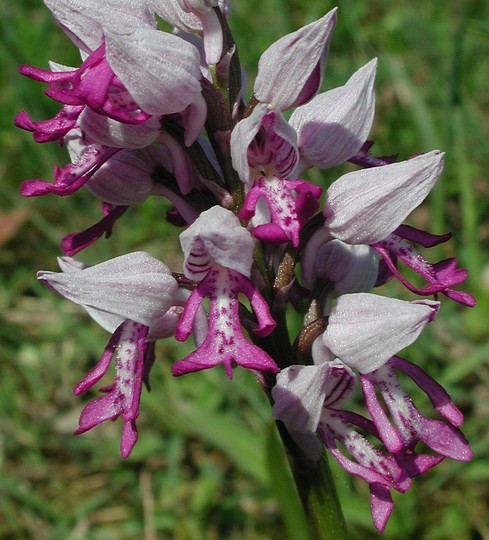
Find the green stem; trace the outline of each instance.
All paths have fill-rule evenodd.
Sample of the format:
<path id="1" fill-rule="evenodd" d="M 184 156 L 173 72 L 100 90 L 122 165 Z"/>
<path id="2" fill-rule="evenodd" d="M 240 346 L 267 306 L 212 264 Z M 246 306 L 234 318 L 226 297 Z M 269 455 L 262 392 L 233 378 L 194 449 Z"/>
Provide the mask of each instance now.
<path id="1" fill-rule="evenodd" d="M 348 540 L 349 536 L 332 475 L 329 466 L 325 452 L 316 460 L 310 459 L 299 449 L 284 427 L 279 422 L 279 431 L 286 448 L 292 472 L 304 510 L 307 519 L 311 530 L 313 540 Z"/>

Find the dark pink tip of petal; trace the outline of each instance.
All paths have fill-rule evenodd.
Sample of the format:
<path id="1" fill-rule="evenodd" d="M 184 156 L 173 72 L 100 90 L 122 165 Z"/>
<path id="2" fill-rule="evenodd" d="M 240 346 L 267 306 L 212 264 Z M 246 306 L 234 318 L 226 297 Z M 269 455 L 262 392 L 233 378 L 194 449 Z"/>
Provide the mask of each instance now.
<path id="1" fill-rule="evenodd" d="M 71 78 L 74 71 L 64 71 L 54 72 L 50 70 L 46 70 L 29 65 L 23 64 L 24 65 L 19 65 L 18 70 L 20 74 L 27 77 L 40 82 L 44 82 L 49 83 L 62 81 L 66 79 Z"/>
<path id="2" fill-rule="evenodd" d="M 48 194 L 54 194 L 60 196 L 67 196 L 72 194 L 85 184 L 88 179 L 83 177 L 70 184 L 66 185 L 48 182 L 41 179 L 29 180 L 22 182 L 20 191 L 21 195 L 26 197 L 41 196 Z"/>
<path id="3" fill-rule="evenodd" d="M 184 359 L 176 362 L 171 368 L 171 372 L 173 376 L 178 377 L 189 373 L 201 371 L 209 368 L 214 366 L 205 366 L 201 364 L 193 362 L 189 362 Z"/>
<path id="4" fill-rule="evenodd" d="M 457 262 L 455 258 L 450 258 L 439 262 L 433 265 L 437 281 L 442 284 L 446 284 L 447 286 L 451 286 L 459 284 L 466 280 L 468 277 L 468 272 L 463 268 L 456 268 Z"/>
<path id="5" fill-rule="evenodd" d="M 452 300 L 463 305 L 467 307 L 474 307 L 477 303 L 476 299 L 470 294 L 462 291 L 447 289 L 442 293 Z"/>
<path id="6" fill-rule="evenodd" d="M 393 502 L 391 497 L 389 488 L 376 484 L 370 484 L 370 493 L 371 497 L 370 500 L 371 514 L 374 525 L 379 532 L 383 532 L 386 526 L 393 509 Z"/>
<path id="7" fill-rule="evenodd" d="M 396 369 L 404 373 L 412 379 L 426 394 L 438 412 L 455 426 L 459 426 L 463 424 L 464 419 L 462 414 L 453 403 L 449 395 L 443 387 L 428 375 L 418 366 L 400 357 L 394 356 L 389 360 L 389 364 Z"/>
<path id="8" fill-rule="evenodd" d="M 274 244 L 278 244 L 287 243 L 292 240 L 294 246 L 298 245 L 298 237 L 294 239 L 290 238 L 284 230 L 278 225 L 274 223 L 270 223 L 257 226 L 253 229 L 252 233 L 254 237 L 267 243 Z"/>
<path id="9" fill-rule="evenodd" d="M 88 403 L 81 413 L 79 421 L 79 428 L 73 433 L 76 435 L 83 433 L 91 429 L 95 426 L 105 421 L 117 418 L 121 412 L 121 408 L 115 403 L 114 396 L 110 394 L 106 394 L 103 396 L 99 397 Z"/>
<path id="10" fill-rule="evenodd" d="M 420 244 L 424 247 L 432 247 L 448 241 L 452 236 L 451 232 L 441 235 L 435 235 L 408 225 L 401 225 L 392 233 L 411 242 Z"/>
<path id="11" fill-rule="evenodd" d="M 439 454 L 452 459 L 464 462 L 472 460 L 473 454 L 468 442 L 460 430 L 450 425 L 440 421 L 427 419 L 421 419 L 423 433 L 420 438 L 422 442 Z"/>
<path id="12" fill-rule="evenodd" d="M 77 119 L 84 107 L 82 106 L 75 107 L 69 106 L 63 106 L 60 110 L 53 118 L 36 122 L 31 119 L 27 111 L 22 111 L 18 113 L 14 120 L 14 124 L 20 128 L 33 133 L 34 140 L 39 143 L 61 141 L 66 134 L 76 126 Z"/>
<path id="13" fill-rule="evenodd" d="M 14 118 L 14 126 L 18 127 L 27 131 L 33 131 L 35 123 L 32 120 L 28 112 L 24 110 L 16 114 Z"/>
<path id="14" fill-rule="evenodd" d="M 122 333 L 122 323 L 114 332 L 105 348 L 103 353 L 95 367 L 80 381 L 76 385 L 74 389 L 74 394 L 79 395 L 85 392 L 91 388 L 106 374 Z"/>
<path id="15" fill-rule="evenodd" d="M 270 319 L 270 321 L 268 321 L 260 326 L 252 329 L 253 333 L 259 336 L 267 336 L 276 328 L 277 324 L 273 319 Z"/>
<path id="16" fill-rule="evenodd" d="M 65 254 L 71 257 L 93 243 L 105 234 L 108 239 L 112 231 L 112 228 L 116 220 L 123 215 L 128 208 L 128 206 L 119 206 L 110 211 L 101 221 L 81 232 L 77 233 L 72 233 L 64 237 L 61 241 L 61 246 Z"/>
<path id="17" fill-rule="evenodd" d="M 132 451 L 137 441 L 138 437 L 138 433 L 136 425 L 135 420 L 130 420 L 124 422 L 120 446 L 120 453 L 123 458 L 127 458 Z"/>
<path id="18" fill-rule="evenodd" d="M 41 196 L 46 194 L 53 193 L 53 184 L 41 179 L 35 179 L 24 181 L 21 185 L 20 192 L 22 196 L 28 197 L 37 196 Z"/>
<path id="19" fill-rule="evenodd" d="M 420 475 L 437 465 L 444 459 L 444 456 L 437 456 L 425 454 L 417 454 L 408 450 L 407 452 L 396 454 L 396 460 L 410 478 Z"/>
<path id="20" fill-rule="evenodd" d="M 237 364 L 243 368 L 258 371 L 269 373 L 276 373 L 280 372 L 280 370 L 274 361 L 269 357 L 263 353 L 259 359 L 251 359 L 245 361 L 241 358 L 236 359 Z"/>

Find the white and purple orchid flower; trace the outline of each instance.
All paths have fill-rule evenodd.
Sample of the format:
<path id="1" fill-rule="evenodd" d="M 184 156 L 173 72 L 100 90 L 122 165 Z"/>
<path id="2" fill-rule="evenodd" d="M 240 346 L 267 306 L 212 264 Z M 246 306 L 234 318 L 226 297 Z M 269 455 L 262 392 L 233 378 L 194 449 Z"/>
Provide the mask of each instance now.
<path id="1" fill-rule="evenodd" d="M 198 349 L 172 366 L 172 374 L 178 375 L 209 368 L 222 363 L 229 378 L 232 378 L 232 367 L 237 364 L 248 369 L 276 373 L 278 368 L 272 358 L 260 348 L 249 342 L 243 337 L 241 327 L 238 294 L 243 293 L 249 300 L 257 317 L 257 324 L 253 330 L 256 335 L 267 336 L 272 332 L 276 325 L 270 314 L 268 305 L 249 278 L 253 257 L 254 242 L 247 230 L 241 226 L 236 216 L 231 212 L 220 207 L 215 206 L 202 214 L 180 237 L 185 258 L 184 265 L 184 273 L 190 279 L 195 279 L 199 283 L 189 297 L 176 331 L 176 340 L 185 341 L 192 332 L 192 324 L 204 297 L 210 297 L 209 316 L 209 329 L 205 339 Z"/>
<path id="2" fill-rule="evenodd" d="M 48 70 L 21 65 L 21 74 L 49 85 L 46 94 L 62 105 L 55 118 L 34 122 L 25 110 L 16 116 L 16 125 L 31 132 L 37 142 L 59 142 L 66 146 L 72 163 L 55 169 L 53 184 L 37 178 L 23 183 L 22 195 L 69 195 L 84 186 L 102 205 L 103 219 L 82 232 L 66 235 L 60 243 L 66 255 L 74 255 L 110 231 L 130 205 L 143 204 L 149 196 L 165 197 L 173 206 L 166 214 L 171 225 L 187 227 L 180 235 L 184 273 L 174 273 L 164 264 L 145 252 L 132 253 L 89 267 L 68 256 L 58 259 L 62 272 L 39 271 L 38 277 L 51 289 L 84 308 L 93 319 L 113 334 L 98 363 L 75 387 L 75 395 L 88 391 L 105 377 L 112 361 L 115 365 L 114 383 L 101 387 L 104 395 L 91 401 L 81 413 L 77 435 L 109 419 L 122 418 L 121 454 L 127 458 L 136 443 L 140 395 L 155 357 L 154 340 L 174 336 L 179 342 L 194 337 L 195 350 L 171 366 L 176 377 L 222 365 L 230 380 L 237 365 L 253 371 L 272 402 L 274 418 L 281 421 L 301 453 L 301 460 L 316 462 L 324 445 L 343 469 L 369 483 L 371 511 L 375 527 L 382 532 L 394 507 L 390 491 L 407 492 L 413 479 L 447 457 L 466 462 L 473 454 L 460 429 L 464 418 L 443 388 L 418 366 L 398 356 L 434 320 L 440 308 L 439 293 L 469 307 L 476 303 L 471 294 L 454 288 L 468 278 L 452 258 L 431 265 L 412 246 L 430 247 L 449 240 L 450 235 L 436 236 L 404 224 L 410 213 L 424 201 L 442 174 L 444 154 L 436 150 L 399 162 L 395 156 L 375 157 L 369 153 L 373 141 L 367 140 L 374 119 L 376 58 L 357 70 L 343 86 L 320 91 L 336 19 L 336 9 L 272 44 L 261 56 L 251 99 L 246 103 L 243 72 L 227 20 L 228 0 L 44 0 L 62 29 L 80 51 L 81 65 L 77 69 L 51 62 Z M 328 169 L 348 161 L 359 167 L 323 187 L 299 177 L 310 168 Z M 393 299 L 370 292 L 394 277 L 422 299 L 412 301 Z M 402 385 L 407 376 L 426 394 L 439 418 L 426 417 Z M 289 303 L 304 314 L 304 325 L 292 345 L 287 325 Z M 423 278 L 425 286 L 413 285 L 397 268 L 400 261 Z M 173 34 L 158 29 L 157 17 L 174 27 Z M 363 396 L 365 417 L 354 411 L 360 392 Z M 283 113 L 293 109 L 287 121 Z"/>
<path id="3" fill-rule="evenodd" d="M 147 340 L 170 336 L 174 332 L 176 321 L 174 306 L 181 304 L 184 300 L 179 294 L 177 283 L 167 266 L 143 251 L 122 256 L 88 268 L 71 258 L 63 258 L 58 261 L 63 273 L 40 271 L 37 276 L 51 289 L 84 308 L 92 318 L 104 328 L 113 334 L 103 354 L 95 368 L 75 386 L 75 394 L 79 395 L 93 387 L 106 373 L 114 357 L 116 372 L 113 384 L 102 389 L 107 393 L 89 403 L 81 414 L 79 427 L 76 433 L 82 433 L 104 421 L 121 416 L 124 422 L 120 453 L 125 457 L 129 455 L 137 439 L 136 419 L 139 413 L 139 402 L 143 378 Z"/>
<path id="4" fill-rule="evenodd" d="M 323 251 L 330 241 L 336 240 L 350 246 L 370 246 L 379 253 L 391 273 L 395 275 L 412 291 L 421 295 L 442 293 L 456 301 L 472 307 L 476 302 L 470 294 L 451 289 L 468 277 L 465 270 L 456 268 L 456 262 L 453 258 L 433 265 L 422 258 L 406 240 L 416 241 L 427 248 L 447 240 L 449 236 L 434 236 L 401 224 L 404 220 L 427 196 L 440 176 L 443 166 L 443 154 L 435 151 L 402 162 L 364 169 L 346 174 L 334 182 L 327 191 L 323 211 L 325 227 L 316 232 L 305 247 L 302 264 L 304 280 L 310 287 L 323 271 L 314 254 L 319 250 Z M 422 277 L 428 283 L 427 287 L 417 288 L 399 273 L 396 266 L 397 259 L 401 260 Z"/>

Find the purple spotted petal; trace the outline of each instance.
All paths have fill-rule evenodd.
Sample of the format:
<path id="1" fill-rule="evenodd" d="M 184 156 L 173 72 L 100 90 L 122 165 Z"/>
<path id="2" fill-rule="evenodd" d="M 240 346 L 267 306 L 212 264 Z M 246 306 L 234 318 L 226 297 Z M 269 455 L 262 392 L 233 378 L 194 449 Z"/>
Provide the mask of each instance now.
<path id="1" fill-rule="evenodd" d="M 381 437 L 391 452 L 397 452 L 413 448 L 419 440 L 439 454 L 460 461 L 467 461 L 471 459 L 473 454 L 463 434 L 455 427 L 449 423 L 424 417 L 416 407 L 411 398 L 401 387 L 390 363 L 366 375 L 362 375 L 362 386 L 368 410 L 377 426 Z M 388 426 L 389 421 L 379 401 L 375 388 L 378 388 L 392 419 L 392 425 Z"/>
<path id="2" fill-rule="evenodd" d="M 268 307 L 248 278 L 232 270 L 216 266 L 207 272 L 205 277 L 190 296 L 176 330 L 175 336 L 178 341 L 185 341 L 192 332 L 195 317 L 204 297 L 208 296 L 210 300 L 209 315 L 209 325 L 207 335 L 202 344 L 192 353 L 172 366 L 172 374 L 176 376 L 213 367 L 222 364 L 229 378 L 232 378 L 232 370 L 235 364 L 253 370 L 275 373 L 279 370 L 272 358 L 258 347 L 243 338 L 239 316 L 239 305 L 238 296 L 241 291 L 248 296 L 258 318 L 259 326 L 255 332 L 259 335 L 268 335 L 276 326 L 269 312 Z"/>
<path id="3" fill-rule="evenodd" d="M 121 455 L 125 458 L 129 456 L 137 440 L 136 420 L 139 414 L 139 403 L 143 377 L 145 342 L 148 330 L 146 326 L 130 321 L 124 321 L 116 332 L 117 342 L 113 339 L 104 353 L 98 365 L 83 379 L 75 386 L 75 394 L 78 395 L 88 390 L 104 375 L 108 368 L 108 362 L 114 353 L 115 359 L 115 375 L 113 385 L 105 389 L 108 393 L 92 401 L 85 407 L 80 416 L 79 427 L 75 432 L 76 436 L 107 420 L 112 420 L 122 415 L 123 423 L 124 421 L 120 447 Z"/>

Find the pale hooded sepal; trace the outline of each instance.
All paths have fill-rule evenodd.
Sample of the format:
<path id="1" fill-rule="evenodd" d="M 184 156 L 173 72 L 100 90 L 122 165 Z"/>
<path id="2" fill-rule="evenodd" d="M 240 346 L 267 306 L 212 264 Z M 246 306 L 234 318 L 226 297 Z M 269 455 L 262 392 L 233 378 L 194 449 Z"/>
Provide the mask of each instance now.
<path id="1" fill-rule="evenodd" d="M 240 223 L 238 218 L 230 211 L 219 206 L 215 206 L 201 213 L 198 219 L 185 231 L 179 236 L 184 256 L 184 272 L 187 277 L 198 281 L 202 280 L 213 265 L 217 264 L 235 271 L 249 278 L 253 259 L 254 241 L 250 234 Z"/>
<path id="2" fill-rule="evenodd" d="M 290 119 L 290 125 L 296 129 L 298 136 L 298 143 L 303 167 L 308 168 L 314 166 L 324 169 L 329 168 L 346 161 L 358 152 L 367 138 L 374 118 L 375 98 L 374 85 L 377 62 L 376 58 L 355 73 L 344 86 L 319 94 L 308 103 L 296 109 Z"/>
<path id="3" fill-rule="evenodd" d="M 270 109 L 282 111 L 305 103 L 315 95 L 321 85 L 330 39 L 336 23 L 336 7 L 320 19 L 307 25 L 300 29 L 283 37 L 270 46 L 261 56 L 258 67 L 258 73 L 255 81 L 254 90 L 255 97 L 261 102 L 268 104 Z"/>
<path id="4" fill-rule="evenodd" d="M 151 145 L 157 138 L 161 130 L 160 121 L 155 117 L 150 117 L 146 122 L 138 124 L 129 124 L 121 122 L 95 112 L 89 108 L 85 108 L 78 119 L 78 125 L 80 129 L 73 130 L 68 134 L 66 138 L 72 138 L 76 136 L 86 136 L 96 143 L 105 145 L 109 147 L 124 148 L 142 148 Z"/>
<path id="5" fill-rule="evenodd" d="M 152 176 L 157 167 L 164 167 L 165 162 L 169 163 L 169 158 L 162 147 L 151 146 L 146 148 L 131 150 L 123 149 L 107 161 L 90 179 L 85 186 L 89 192 L 100 200 L 112 205 L 127 206 L 144 202 L 152 194 L 154 182 Z"/>
<path id="6" fill-rule="evenodd" d="M 197 99 L 201 91 L 200 81 L 201 77 L 199 53 L 195 47 L 179 37 L 149 28 L 138 28 L 129 35 L 106 31 L 106 54 L 107 62 L 136 102 L 145 113 L 158 116 L 180 112 Z"/>
<path id="7" fill-rule="evenodd" d="M 94 51 L 103 41 L 103 27 L 109 25 L 121 32 L 125 29 L 143 26 L 152 27 L 156 26 L 155 20 L 145 2 L 138 2 L 123 0 L 106 0 L 102 3 L 98 0 L 79 0 L 75 2 L 68 0 L 43 0 L 62 29 L 78 48 L 87 53 Z"/>
<path id="8" fill-rule="evenodd" d="M 136 252 L 111 259 L 111 260 L 75 271 L 76 266 L 64 258 L 60 264 L 62 268 L 69 264 L 69 273 L 60 273 L 45 271 L 38 272 L 38 279 L 42 280 L 48 287 L 73 302 L 83 307 L 95 321 L 108 331 L 113 332 L 124 320 L 129 319 L 149 327 L 167 312 L 175 303 L 178 286 L 169 269 L 161 262 L 145 252 Z"/>
<path id="9" fill-rule="evenodd" d="M 379 258 L 374 249 L 367 245 L 350 245 L 335 239 L 331 239 L 327 229 L 321 228 L 313 235 L 304 248 L 301 260 L 301 270 L 306 285 L 311 289 L 318 278 L 334 284 L 335 295 L 370 291 L 375 285 L 378 274 Z"/>
<path id="10" fill-rule="evenodd" d="M 113 420 L 121 415 L 124 422 L 120 447 L 121 455 L 125 458 L 129 456 L 137 440 L 136 420 L 139 414 L 139 407 L 144 365 L 144 356 L 148 327 L 130 320 L 125 320 L 116 330 L 98 363 L 93 370 L 82 379 L 75 387 L 74 394 L 79 395 L 87 391 L 107 373 L 111 360 L 115 355 L 115 375 L 113 384 L 102 389 L 106 394 L 90 402 L 81 413 L 79 421 L 79 427 L 74 434 L 80 434 L 107 420 Z"/>
<path id="11" fill-rule="evenodd" d="M 286 368 L 277 375 L 277 381 L 272 390 L 272 396 L 274 400 L 273 415 L 275 419 L 283 421 L 288 429 L 304 433 L 316 433 L 323 408 L 329 406 L 338 405 L 345 401 L 351 394 L 355 386 L 355 376 L 350 369 L 338 360 L 309 366 L 295 365 Z"/>
<path id="12" fill-rule="evenodd" d="M 443 153 L 432 151 L 409 160 L 384 166 L 365 169 L 349 173 L 334 182 L 327 191 L 323 212 L 325 217 L 324 225 L 332 236 L 349 244 L 372 244 L 384 239 L 396 229 L 404 220 L 426 197 L 434 186 L 443 168 Z"/>
<path id="13" fill-rule="evenodd" d="M 346 364 L 364 374 L 379 368 L 401 350 L 414 342 L 427 324 L 433 320 L 439 308 L 440 302 L 428 300 L 409 302 L 367 293 L 345 294 L 337 298 L 337 303 L 331 311 L 327 328 L 323 335 L 323 342 L 334 354 Z"/>

